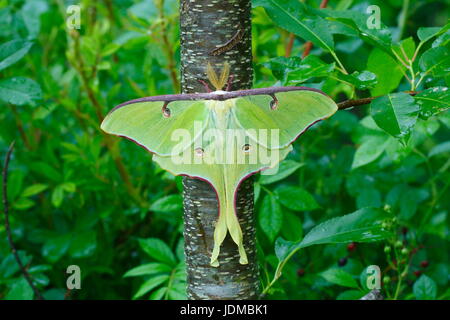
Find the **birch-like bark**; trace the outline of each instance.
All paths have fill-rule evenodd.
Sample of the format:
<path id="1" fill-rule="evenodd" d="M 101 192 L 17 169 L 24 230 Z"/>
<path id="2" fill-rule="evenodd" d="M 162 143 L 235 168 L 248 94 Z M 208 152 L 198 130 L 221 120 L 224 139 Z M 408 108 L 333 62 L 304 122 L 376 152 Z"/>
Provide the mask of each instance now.
<path id="1" fill-rule="evenodd" d="M 215 224 L 218 217 L 218 204 L 215 192 L 208 183 L 184 177 L 184 233 L 187 270 L 187 294 L 189 299 L 257 299 L 259 292 L 259 280 L 255 244 L 255 229 L 253 205 L 253 179 L 248 179 L 242 183 L 236 201 L 238 218 L 243 231 L 244 243 L 249 262 L 246 266 L 239 264 L 239 255 L 236 245 L 228 235 L 222 245 L 219 258 L 220 266 L 216 268 L 210 266 L 210 258 L 214 243 L 213 238 Z M 251 0 L 181 0 L 180 7 L 181 35 L 181 59 L 182 93 L 206 92 L 199 80 L 207 81 L 206 68 L 208 61 L 219 73 L 226 60 L 230 65 L 233 77 L 232 90 L 251 88 L 253 74 L 251 44 Z"/>

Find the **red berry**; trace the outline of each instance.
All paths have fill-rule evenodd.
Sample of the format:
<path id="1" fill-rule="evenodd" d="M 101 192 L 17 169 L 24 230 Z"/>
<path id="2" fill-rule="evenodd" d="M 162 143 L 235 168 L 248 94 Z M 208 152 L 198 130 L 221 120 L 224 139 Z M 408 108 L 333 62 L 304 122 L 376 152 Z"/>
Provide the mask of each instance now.
<path id="1" fill-rule="evenodd" d="M 420 263 L 420 264 L 422 268 L 427 268 L 429 266 L 429 262 L 426 260 L 425 260 Z"/>
<path id="2" fill-rule="evenodd" d="M 297 270 L 297 274 L 300 278 L 301 277 L 305 274 L 305 270 L 302 268 L 301 268 Z"/>
<path id="3" fill-rule="evenodd" d="M 418 277 L 421 275 L 421 271 L 420 270 L 416 270 L 415 272 L 414 270 L 414 274 L 417 278 Z"/>
<path id="4" fill-rule="evenodd" d="M 405 235 L 408 233 L 408 228 L 404 227 L 402 229 L 402 234 Z"/>
<path id="5" fill-rule="evenodd" d="M 350 243 L 347 245 L 347 250 L 350 252 L 355 250 L 356 248 L 356 243 L 354 242 Z"/>

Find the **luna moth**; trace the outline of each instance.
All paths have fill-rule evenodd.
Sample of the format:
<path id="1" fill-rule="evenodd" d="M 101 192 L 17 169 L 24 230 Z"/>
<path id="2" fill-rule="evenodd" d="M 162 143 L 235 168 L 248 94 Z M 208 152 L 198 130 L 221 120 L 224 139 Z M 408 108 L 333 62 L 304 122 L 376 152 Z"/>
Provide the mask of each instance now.
<path id="1" fill-rule="evenodd" d="M 236 192 L 244 179 L 253 174 L 269 168 L 275 168 L 287 155 L 292 149 L 292 143 L 308 128 L 315 123 L 330 116 L 336 112 L 337 106 L 334 101 L 321 91 L 305 87 L 274 87 L 232 91 L 222 91 L 228 80 L 228 90 L 230 85 L 229 66 L 225 63 L 220 75 L 216 74 L 212 67 L 208 64 L 207 71 L 208 79 L 216 90 L 212 92 L 204 81 L 208 92 L 204 93 L 161 95 L 132 100 L 121 104 L 110 111 L 101 124 L 101 129 L 107 133 L 125 137 L 137 143 L 153 154 L 153 159 L 164 169 L 175 175 L 183 175 L 204 180 L 214 188 L 219 202 L 219 211 L 214 231 L 214 245 L 209 263 L 215 267 L 219 266 L 220 247 L 228 232 L 237 246 L 241 264 L 247 264 L 248 260 L 243 243 L 243 235 L 236 212 L 235 204 Z"/>

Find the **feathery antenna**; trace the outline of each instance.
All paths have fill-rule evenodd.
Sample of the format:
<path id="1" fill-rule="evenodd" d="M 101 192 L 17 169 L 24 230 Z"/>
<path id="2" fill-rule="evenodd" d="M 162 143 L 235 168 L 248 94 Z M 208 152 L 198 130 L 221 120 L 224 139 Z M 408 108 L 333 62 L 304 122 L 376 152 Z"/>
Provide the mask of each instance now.
<path id="1" fill-rule="evenodd" d="M 216 72 L 210 63 L 208 62 L 206 71 L 208 79 L 212 85 L 213 85 L 216 90 L 222 90 L 222 89 L 227 83 L 230 71 L 230 66 L 228 62 L 225 62 L 222 69 L 221 73 L 219 78 Z"/>

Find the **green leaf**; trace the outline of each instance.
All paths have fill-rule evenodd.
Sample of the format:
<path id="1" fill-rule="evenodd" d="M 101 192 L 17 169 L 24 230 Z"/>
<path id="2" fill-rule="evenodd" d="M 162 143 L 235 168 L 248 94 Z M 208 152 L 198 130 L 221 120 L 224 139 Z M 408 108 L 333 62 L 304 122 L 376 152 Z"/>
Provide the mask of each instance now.
<path id="1" fill-rule="evenodd" d="M 287 241 L 282 238 L 277 238 L 275 245 L 275 253 L 280 262 L 285 260 L 299 249 L 318 244 L 344 243 L 355 242 L 372 242 L 382 240 L 392 236 L 392 233 L 382 227 L 382 223 L 386 220 L 392 218 L 392 215 L 383 210 L 376 208 L 364 208 L 350 214 L 328 220 L 316 226 L 304 237 L 302 241 L 298 242 Z"/>
<path id="2" fill-rule="evenodd" d="M 42 92 L 39 84 L 32 80 L 28 78 L 22 77 L 13 77 L 0 81 L 0 100 L 5 101 L 3 102 L 19 105 L 32 104 L 36 101 L 42 99 Z"/>
<path id="3" fill-rule="evenodd" d="M 131 269 L 126 272 L 123 277 L 130 277 L 146 275 L 161 273 L 167 273 L 172 271 L 171 267 L 165 264 L 159 263 L 148 263 Z"/>
<path id="4" fill-rule="evenodd" d="M 149 298 L 149 300 L 161 300 L 163 298 L 166 293 L 168 289 L 167 287 L 162 287 L 158 289 L 153 291 L 150 295 Z"/>
<path id="5" fill-rule="evenodd" d="M 332 268 L 321 273 L 319 275 L 329 282 L 342 286 L 347 287 L 354 288 L 358 288 L 358 284 L 356 280 L 352 277 L 352 275 L 348 273 L 341 269 Z"/>
<path id="6" fill-rule="evenodd" d="M 182 282 L 178 282 L 173 285 L 170 289 L 169 294 L 169 298 L 173 300 L 185 300 L 187 299 L 186 292 L 186 284 L 183 280 Z"/>
<path id="7" fill-rule="evenodd" d="M 423 91 L 414 96 L 415 100 L 420 107 L 420 111 L 419 116 L 423 119 L 427 120 L 428 118 L 446 110 L 450 109 L 450 92 L 447 87 L 433 87 L 435 88 L 430 88 Z"/>
<path id="8" fill-rule="evenodd" d="M 320 208 L 320 207 L 314 198 L 310 193 L 303 189 L 299 187 L 293 186 L 279 186 L 275 191 L 276 196 L 283 205 L 290 209 L 298 211 L 308 211 Z"/>
<path id="9" fill-rule="evenodd" d="M 338 21 L 345 25 L 349 28 L 359 33 L 359 38 L 385 51 L 391 55 L 390 48 L 392 41 L 392 37 L 388 27 L 387 28 L 384 24 L 380 24 L 380 28 L 369 28 L 367 24 L 369 16 L 366 12 L 361 12 L 350 10 L 341 11 L 337 11 L 329 9 L 324 9 L 315 11 L 331 17 L 331 19 Z"/>
<path id="10" fill-rule="evenodd" d="M 12 24 L 13 16 L 11 8 L 7 6 L 0 9 L 0 37 L 5 38 L 6 38 L 13 32 L 13 28 L 14 28 Z"/>
<path id="11" fill-rule="evenodd" d="M 432 47 L 447 46 L 450 42 L 450 30 L 447 30 L 446 32 L 437 37 L 435 41 L 432 43 Z"/>
<path id="12" fill-rule="evenodd" d="M 260 177 L 259 183 L 263 185 L 265 185 L 273 183 L 284 179 L 292 174 L 298 169 L 303 166 L 304 166 L 304 163 L 300 163 L 292 160 L 286 160 L 282 161 L 277 169 L 278 170 L 276 174 L 268 174 L 270 169 L 266 170 L 265 171 Z"/>
<path id="13" fill-rule="evenodd" d="M 252 2 L 254 7 L 260 6 L 264 8 L 271 19 L 279 26 L 289 31 L 306 40 L 310 41 L 315 45 L 329 51 L 334 51 L 334 43 L 332 35 L 328 30 L 328 21 L 317 16 L 305 17 L 303 6 L 298 0 L 287 0 L 280 4 L 280 1 L 272 0 L 257 0 Z"/>
<path id="14" fill-rule="evenodd" d="M 448 23 L 443 27 L 422 27 L 418 29 L 417 34 L 418 37 L 421 42 L 426 42 L 432 38 L 435 37 L 439 36 L 447 31 L 450 27 L 450 23 Z"/>
<path id="15" fill-rule="evenodd" d="M 6 256 L 0 264 L 0 274 L 1 278 L 8 278 L 13 275 L 17 272 L 19 271 L 19 266 L 13 254 L 11 252 L 10 254 Z M 23 263 L 24 265 L 28 265 L 31 261 L 32 257 L 26 254 L 26 252 L 19 250 L 18 253 L 20 259 Z"/>
<path id="16" fill-rule="evenodd" d="M 161 198 L 157 200 L 150 206 L 150 210 L 156 212 L 171 212 L 178 211 L 182 209 L 182 198 L 181 196 L 177 194 L 178 195 L 173 194 L 175 195 L 169 195 Z"/>
<path id="17" fill-rule="evenodd" d="M 283 225 L 281 231 L 282 236 L 286 239 L 289 240 L 293 241 L 297 241 L 301 239 L 303 235 L 303 228 L 301 219 L 296 215 L 288 211 L 287 210 L 284 214 Z"/>
<path id="18" fill-rule="evenodd" d="M 354 169 L 368 164 L 376 160 L 385 150 L 389 142 L 389 136 L 382 134 L 384 135 L 370 135 L 359 147 L 356 151 L 354 157 L 352 164 L 352 169 Z"/>
<path id="19" fill-rule="evenodd" d="M 177 281 L 174 283 L 170 289 L 168 297 L 171 300 L 187 300 L 187 294 L 186 289 L 187 285 L 185 281 L 185 280 L 181 281 Z"/>
<path id="20" fill-rule="evenodd" d="M 416 123 L 419 111 L 419 105 L 416 104 L 413 97 L 405 93 L 393 93 L 373 100 L 370 105 L 370 112 L 372 117 L 378 126 L 393 136 L 399 138 L 407 138 Z"/>
<path id="21" fill-rule="evenodd" d="M 30 168 L 36 173 L 39 175 L 43 176 L 55 182 L 59 182 L 62 180 L 62 176 L 60 172 L 48 164 L 49 163 L 41 162 L 37 161 L 30 164 Z"/>
<path id="22" fill-rule="evenodd" d="M 25 210 L 35 205 L 35 202 L 30 199 L 26 198 L 20 198 L 13 203 L 13 208 L 17 210 Z"/>
<path id="23" fill-rule="evenodd" d="M 392 234 L 387 230 L 382 228 L 382 222 L 386 219 L 392 218 L 392 215 L 380 209 L 374 208 L 363 208 L 353 213 L 339 217 L 331 219 L 320 224 L 312 229 L 304 238 L 298 246 L 302 248 L 316 244 L 336 243 L 359 242 L 369 242 L 378 241 L 386 238 Z"/>
<path id="24" fill-rule="evenodd" d="M 57 185 L 59 186 L 56 186 L 52 193 L 51 200 L 52 204 L 57 208 L 61 206 L 62 202 L 64 199 L 64 190 L 61 185 Z"/>
<path id="25" fill-rule="evenodd" d="M 178 261 L 185 261 L 184 244 L 184 240 L 182 237 L 178 242 L 178 243 L 175 250 L 175 254 Z"/>
<path id="26" fill-rule="evenodd" d="M 424 201 L 430 196 L 427 190 L 423 188 L 417 188 L 411 187 L 405 184 L 398 184 L 390 190 L 388 194 L 386 199 L 386 203 L 390 205 L 394 213 L 395 212 L 399 212 L 399 217 L 403 220 L 408 220 L 413 217 L 417 210 L 419 204 Z"/>
<path id="27" fill-rule="evenodd" d="M 22 188 L 25 175 L 23 171 L 13 171 L 9 174 L 8 183 L 8 188 L 7 192 L 8 198 L 11 201 L 15 200 L 19 195 Z"/>
<path id="28" fill-rule="evenodd" d="M 288 241 L 286 240 L 280 237 L 276 239 L 275 244 L 275 253 L 279 261 L 282 261 L 286 259 L 294 250 L 298 249 L 298 243 L 300 242 Z"/>
<path id="29" fill-rule="evenodd" d="M 173 289 L 169 291 L 169 298 L 172 300 L 186 300 L 187 298 L 185 291 L 186 290 L 181 291 L 179 290 L 175 290 Z"/>
<path id="30" fill-rule="evenodd" d="M 264 233 L 265 233 L 272 243 L 281 229 L 283 221 L 283 212 L 279 203 L 275 197 L 267 193 L 263 199 L 258 215 L 259 224 Z"/>
<path id="31" fill-rule="evenodd" d="M 349 75 L 338 73 L 338 78 L 344 81 L 353 85 L 358 89 L 364 90 L 367 89 L 373 88 L 377 83 L 378 82 L 376 74 L 373 73 L 369 71 L 366 70 L 361 72 L 357 71 L 356 71 Z"/>
<path id="32" fill-rule="evenodd" d="M 25 188 L 21 195 L 23 197 L 30 197 L 42 192 L 48 188 L 48 185 L 44 184 L 35 184 Z"/>
<path id="33" fill-rule="evenodd" d="M 368 58 L 367 65 L 367 69 L 375 74 L 378 80 L 376 84 L 370 91 L 372 96 L 377 96 L 384 95 L 389 93 L 393 90 L 397 88 L 400 82 L 403 77 L 402 70 L 405 69 L 401 64 L 397 63 L 397 61 L 384 51 L 376 47 L 370 54 Z"/>
<path id="34" fill-rule="evenodd" d="M 157 15 L 157 7 L 156 9 L 155 4 L 152 0 L 151 2 L 147 1 L 141 1 L 136 3 L 128 9 L 129 14 L 133 15 L 143 20 L 156 19 Z"/>
<path id="35" fill-rule="evenodd" d="M 20 60 L 24 55 L 28 53 L 33 43 L 28 41 L 22 40 L 14 40 L 7 42 L 0 45 L 0 71 Z"/>
<path id="36" fill-rule="evenodd" d="M 34 295 L 33 291 L 25 278 L 22 277 L 17 280 L 13 282 L 6 296 L 6 300 L 32 300 Z"/>
<path id="37" fill-rule="evenodd" d="M 72 238 L 71 243 L 69 250 L 69 254 L 74 258 L 83 258 L 91 256 L 95 251 L 97 247 L 96 231 L 84 231 L 82 232 L 78 232 L 74 234 Z"/>
<path id="38" fill-rule="evenodd" d="M 160 262 L 162 262 L 172 266 L 176 265 L 176 260 L 174 255 L 172 251 L 168 245 L 163 241 L 157 238 L 149 238 L 147 239 L 139 239 L 139 244 L 142 249 L 151 257 Z"/>
<path id="39" fill-rule="evenodd" d="M 67 192 L 72 193 L 76 191 L 76 185 L 72 182 L 65 182 L 60 185 L 63 190 Z"/>
<path id="40" fill-rule="evenodd" d="M 40 286 L 44 287 L 48 285 L 50 280 L 49 279 L 45 274 L 41 273 L 34 273 L 33 276 L 33 281 L 39 286 Z"/>
<path id="41" fill-rule="evenodd" d="M 334 70 L 335 63 L 327 64 L 314 55 L 308 55 L 306 58 L 302 59 L 298 57 L 280 57 L 274 58 L 263 64 L 271 70 L 273 75 L 285 85 L 291 85 L 301 83 L 315 77 L 327 77 Z"/>
<path id="42" fill-rule="evenodd" d="M 65 296 L 67 288 L 66 290 L 62 289 L 57 289 L 53 288 L 55 289 L 50 289 L 43 292 L 43 295 L 46 300 L 65 300 L 66 297 Z"/>
<path id="43" fill-rule="evenodd" d="M 329 26 L 329 32 L 333 34 L 343 35 L 349 37 L 359 37 L 359 31 L 355 28 L 349 27 L 348 25 L 336 20 L 331 19 L 327 19 Z M 342 47 L 345 48 L 345 46 Z"/>
<path id="44" fill-rule="evenodd" d="M 167 281 L 169 279 L 169 275 L 161 275 L 159 276 L 153 277 L 144 282 L 140 287 L 137 292 L 133 297 L 133 299 L 136 299 L 144 295 L 155 288 Z"/>
<path id="45" fill-rule="evenodd" d="M 41 14 L 48 10 L 48 5 L 46 1 L 38 0 L 28 1 L 21 7 L 20 13 L 23 19 L 25 25 L 28 31 L 28 38 L 36 38 L 40 30 L 40 18 Z"/>
<path id="46" fill-rule="evenodd" d="M 420 59 L 419 64 L 422 71 L 435 77 L 443 77 L 448 75 L 450 71 L 450 57 L 449 48 L 445 47 L 434 47 L 436 48 L 431 48 L 424 52 Z"/>
<path id="47" fill-rule="evenodd" d="M 437 35 L 440 30 L 441 32 L 441 28 L 439 27 L 422 27 L 418 29 L 417 34 L 420 41 L 425 42 Z"/>
<path id="48" fill-rule="evenodd" d="M 446 263 L 444 263 L 448 260 L 444 260 L 445 262 L 433 264 L 433 265 L 427 273 L 435 281 L 438 286 L 448 287 L 447 285 L 449 281 L 448 277 L 450 269 L 450 266 Z M 444 238 L 447 227 L 447 212 L 443 212 L 439 214 L 441 217 L 437 222 L 438 224 L 433 223 L 435 221 L 430 221 L 430 229 L 434 228 L 439 226 L 439 223 L 444 229 L 440 236 L 440 237 Z M 435 233 L 438 234 L 440 233 Z"/>
<path id="49" fill-rule="evenodd" d="M 186 264 L 184 260 L 179 262 L 175 269 L 175 274 L 174 279 L 178 281 L 183 281 L 183 283 L 186 279 Z"/>
<path id="50" fill-rule="evenodd" d="M 335 67 L 335 63 L 326 64 L 315 56 L 310 55 L 302 60 L 300 67 L 292 71 L 287 74 L 286 83 L 288 85 L 297 85 L 306 81 L 312 78 L 328 77 Z"/>
<path id="51" fill-rule="evenodd" d="M 364 296 L 364 292 L 360 290 L 347 290 L 345 291 L 340 293 L 336 298 L 336 300 L 358 300 Z"/>
<path id="52" fill-rule="evenodd" d="M 110 43 L 105 47 L 103 48 L 101 53 L 102 57 L 105 57 L 110 55 L 117 51 L 120 47 L 120 45 L 116 43 Z"/>
<path id="53" fill-rule="evenodd" d="M 429 277 L 425 275 L 421 275 L 419 279 L 414 283 L 413 288 L 413 292 L 417 300 L 431 300 L 436 299 L 437 293 L 437 286 L 435 282 Z"/>
<path id="54" fill-rule="evenodd" d="M 259 182 L 255 182 L 254 185 L 254 202 L 256 203 L 259 198 L 261 191 L 261 184 Z"/>
<path id="55" fill-rule="evenodd" d="M 380 192 L 376 189 L 372 187 L 367 187 L 369 188 L 361 188 L 361 189 L 356 198 L 357 208 L 372 207 L 380 207 L 381 205 L 381 196 Z"/>
<path id="56" fill-rule="evenodd" d="M 446 142 L 441 143 L 432 148 L 428 154 L 428 157 L 432 157 L 439 154 L 446 153 L 450 152 L 450 141 L 446 141 Z"/>
<path id="57" fill-rule="evenodd" d="M 49 262 L 54 263 L 57 261 L 66 253 L 70 246 L 72 238 L 70 234 L 66 235 L 62 235 L 54 237 L 49 238 L 44 244 L 42 248 L 42 254 Z"/>
<path id="58" fill-rule="evenodd" d="M 410 188 L 407 192 L 403 193 L 400 197 L 400 203 L 401 201 L 399 218 L 403 220 L 408 220 L 412 218 L 417 211 L 419 203 L 423 201 L 429 197 L 429 193 L 426 189 Z"/>

